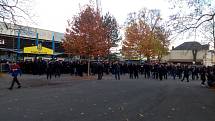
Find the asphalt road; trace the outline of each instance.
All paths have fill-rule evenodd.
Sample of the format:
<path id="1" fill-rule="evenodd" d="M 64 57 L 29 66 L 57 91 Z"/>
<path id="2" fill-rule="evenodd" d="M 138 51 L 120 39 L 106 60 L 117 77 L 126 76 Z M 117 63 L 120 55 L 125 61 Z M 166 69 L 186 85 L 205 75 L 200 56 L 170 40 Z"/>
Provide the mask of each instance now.
<path id="1" fill-rule="evenodd" d="M 82 80 L 76 81 L 74 80 L 70 82 L 64 83 L 62 78 L 62 83 L 50 85 L 32 86 L 31 87 L 25 86 L 20 89 L 15 89 L 11 91 L 1 88 L 0 91 L 0 121 L 215 121 L 215 90 L 206 88 L 200 86 L 200 81 L 182 82 L 178 80 L 167 80 L 161 81 L 150 79 L 144 79 L 132 80 L 125 78 L 121 80 L 115 80 L 110 77 L 103 80 Z M 37 79 L 38 75 L 31 78 Z M 37 81 L 42 81 L 38 79 Z"/>

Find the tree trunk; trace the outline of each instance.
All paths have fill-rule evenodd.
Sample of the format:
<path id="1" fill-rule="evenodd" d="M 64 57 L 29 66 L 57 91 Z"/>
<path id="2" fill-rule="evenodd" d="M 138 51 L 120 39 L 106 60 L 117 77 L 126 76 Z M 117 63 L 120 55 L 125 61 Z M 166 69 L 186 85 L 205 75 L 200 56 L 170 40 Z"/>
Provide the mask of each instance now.
<path id="1" fill-rule="evenodd" d="M 139 63 L 140 65 L 142 60 L 141 57 L 142 54 L 140 52 L 139 57 Z"/>
<path id="2" fill-rule="evenodd" d="M 90 76 L 90 60 L 91 60 L 89 56 L 88 59 L 88 71 L 87 76 Z"/>
<path id="3" fill-rule="evenodd" d="M 158 57 L 159 64 L 160 63 L 162 58 L 162 54 L 159 54 Z"/>
<path id="4" fill-rule="evenodd" d="M 193 58 L 193 60 L 196 64 L 197 56 L 197 52 L 199 51 L 195 50 L 192 50 Z"/>
<path id="5" fill-rule="evenodd" d="M 110 51 L 108 51 L 108 62 L 110 66 L 110 60 L 111 62 L 110 55 Z"/>
<path id="6" fill-rule="evenodd" d="M 150 60 L 150 57 L 148 55 L 147 57 L 147 61 L 149 64 Z"/>
<path id="7" fill-rule="evenodd" d="M 214 49 L 215 51 L 215 22 L 213 17 L 213 37 Z"/>

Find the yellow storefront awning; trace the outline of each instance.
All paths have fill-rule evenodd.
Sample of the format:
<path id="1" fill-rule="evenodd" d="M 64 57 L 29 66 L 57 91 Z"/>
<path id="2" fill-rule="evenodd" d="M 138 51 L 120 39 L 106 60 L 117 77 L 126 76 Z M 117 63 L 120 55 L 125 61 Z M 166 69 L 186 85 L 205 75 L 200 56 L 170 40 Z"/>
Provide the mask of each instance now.
<path id="1" fill-rule="evenodd" d="M 45 47 L 39 46 L 33 46 L 29 47 L 24 47 L 24 53 L 37 54 L 45 54 L 52 55 L 53 54 L 53 50 Z"/>

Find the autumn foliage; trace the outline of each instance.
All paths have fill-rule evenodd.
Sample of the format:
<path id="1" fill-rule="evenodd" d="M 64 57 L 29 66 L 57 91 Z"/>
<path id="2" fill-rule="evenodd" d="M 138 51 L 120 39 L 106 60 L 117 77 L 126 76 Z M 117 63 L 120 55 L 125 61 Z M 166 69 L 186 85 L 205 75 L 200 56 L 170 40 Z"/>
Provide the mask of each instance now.
<path id="1" fill-rule="evenodd" d="M 76 16 L 71 20 L 73 21 L 68 21 L 68 28 L 66 29 L 65 38 L 63 42 L 63 46 L 65 49 L 66 53 L 67 53 L 74 55 L 78 55 L 83 56 L 90 58 L 91 57 L 103 56 L 107 54 L 111 46 L 109 42 L 109 36 L 107 36 L 108 28 L 103 25 L 102 17 L 101 16 L 99 11 L 95 11 L 92 7 L 88 6 L 83 10 Z"/>
<path id="2" fill-rule="evenodd" d="M 130 17 L 130 22 L 127 23 L 125 30 L 125 39 L 123 42 L 122 48 L 122 52 L 123 56 L 127 59 L 140 59 L 144 57 L 145 57 L 149 60 L 150 58 L 154 58 L 156 57 L 160 60 L 162 56 L 168 52 L 168 48 L 169 44 L 168 35 L 165 29 L 161 26 L 156 26 L 157 21 L 160 19 L 159 16 L 155 17 L 155 23 L 153 24 L 149 24 L 147 20 L 146 16 L 140 16 L 136 18 L 134 17 Z"/>
<path id="3" fill-rule="evenodd" d="M 134 22 L 127 26 L 125 32 L 125 40 L 127 41 L 123 41 L 123 46 L 122 48 L 123 54 L 126 58 L 131 59 L 136 59 L 142 56 L 143 53 L 147 53 L 150 51 L 147 49 L 150 45 L 151 44 L 147 42 L 147 39 L 149 35 L 149 29 L 147 25 L 142 21 L 141 21 L 138 23 Z"/>

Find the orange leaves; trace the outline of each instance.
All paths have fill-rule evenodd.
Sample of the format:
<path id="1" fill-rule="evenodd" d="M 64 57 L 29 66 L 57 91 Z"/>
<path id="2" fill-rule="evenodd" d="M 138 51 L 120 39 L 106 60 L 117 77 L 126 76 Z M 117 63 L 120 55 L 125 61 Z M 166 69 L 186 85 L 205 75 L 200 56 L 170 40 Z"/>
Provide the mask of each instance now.
<path id="1" fill-rule="evenodd" d="M 140 60 L 142 56 L 147 57 L 148 60 L 151 57 L 157 57 L 167 52 L 169 44 L 168 35 L 165 29 L 163 28 L 159 25 L 157 25 L 159 20 L 161 20 L 159 16 L 155 16 L 158 14 L 153 13 L 153 12 L 149 14 L 144 11 L 142 11 L 137 15 L 136 13 L 130 15 L 127 24 L 125 31 L 125 40 L 123 41 L 122 54 L 128 59 L 139 58 Z M 135 18 L 135 15 L 139 16 Z M 149 15 L 151 16 L 146 16 Z"/>
<path id="2" fill-rule="evenodd" d="M 126 56 L 131 56 L 126 58 L 137 58 L 142 56 L 143 55 L 149 55 L 148 53 L 150 49 L 149 48 L 151 47 L 150 40 L 150 29 L 146 23 L 144 21 L 140 20 L 138 21 L 136 21 L 136 22 L 129 25 L 128 26 L 125 31 L 125 41 L 123 43 L 123 49 L 122 47 L 123 55 Z"/>
<path id="3" fill-rule="evenodd" d="M 88 57 L 92 56 L 96 57 L 97 56 L 102 56 L 106 54 L 110 48 L 107 41 L 108 41 L 108 39 L 106 35 L 107 31 L 107 28 L 104 27 L 102 22 L 102 18 L 99 12 L 94 10 L 92 7 L 88 6 L 83 10 L 79 13 L 79 15 L 74 17 L 73 20 L 68 22 L 68 28 L 66 29 L 65 38 L 63 45 L 67 53 L 70 53 L 74 55 L 80 55 Z"/>

